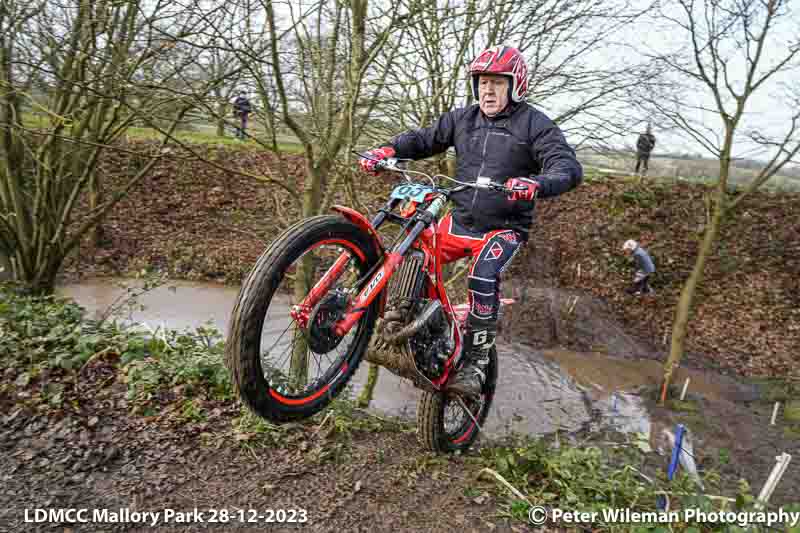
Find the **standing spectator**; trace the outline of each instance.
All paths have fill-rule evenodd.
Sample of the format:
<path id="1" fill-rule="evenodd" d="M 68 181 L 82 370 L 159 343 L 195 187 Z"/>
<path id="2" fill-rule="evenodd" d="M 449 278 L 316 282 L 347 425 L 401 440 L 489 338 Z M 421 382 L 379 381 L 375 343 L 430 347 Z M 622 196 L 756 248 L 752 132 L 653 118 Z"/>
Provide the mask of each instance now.
<path id="1" fill-rule="evenodd" d="M 245 92 L 242 90 L 234 101 L 233 106 L 234 116 L 239 119 L 239 125 L 237 126 L 236 137 L 243 140 L 246 138 L 246 130 L 248 122 L 248 117 L 252 110 L 250 102 Z"/>
<path id="2" fill-rule="evenodd" d="M 635 171 L 638 175 L 641 166 L 643 169 L 641 175 L 647 175 L 649 159 L 652 151 L 656 143 L 655 137 L 652 133 L 650 124 L 648 123 L 646 131 L 639 136 L 637 142 L 637 161 Z"/>
<path id="3" fill-rule="evenodd" d="M 639 295 L 652 293 L 653 289 L 649 285 L 649 278 L 655 271 L 654 263 L 647 251 L 643 248 L 634 240 L 627 240 L 623 246 L 623 252 L 627 255 L 633 255 L 636 262 L 637 268 L 634 277 L 633 284 L 625 291 L 629 294 Z"/>

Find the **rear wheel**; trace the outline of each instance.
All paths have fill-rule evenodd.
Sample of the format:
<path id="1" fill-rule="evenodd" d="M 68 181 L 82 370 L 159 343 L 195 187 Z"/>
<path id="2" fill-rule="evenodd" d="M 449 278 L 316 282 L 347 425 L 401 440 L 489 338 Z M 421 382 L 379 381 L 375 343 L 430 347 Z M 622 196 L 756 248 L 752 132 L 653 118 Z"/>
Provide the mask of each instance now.
<path id="1" fill-rule="evenodd" d="M 378 298 L 371 304 L 350 331 L 342 337 L 336 335 L 332 327 L 342 317 L 350 299 L 358 290 L 356 284 L 379 259 L 379 253 L 371 239 L 357 226 L 341 217 L 326 215 L 305 220 L 289 228 L 263 253 L 242 286 L 231 318 L 226 349 L 226 363 L 243 402 L 258 415 L 275 423 L 309 417 L 324 408 L 345 386 L 357 368 L 367 348 L 378 313 Z M 349 255 L 349 261 L 328 291 L 299 318 L 290 314 L 343 253 Z"/>
<path id="2" fill-rule="evenodd" d="M 418 403 L 417 416 L 418 436 L 421 443 L 426 449 L 436 452 L 453 452 L 469 448 L 477 437 L 488 415 L 494 396 L 498 373 L 497 354 L 494 346 L 489 353 L 489 364 L 487 370 L 487 378 L 480 397 L 474 400 L 464 398 L 462 404 L 457 397 L 441 392 L 423 392 Z"/>

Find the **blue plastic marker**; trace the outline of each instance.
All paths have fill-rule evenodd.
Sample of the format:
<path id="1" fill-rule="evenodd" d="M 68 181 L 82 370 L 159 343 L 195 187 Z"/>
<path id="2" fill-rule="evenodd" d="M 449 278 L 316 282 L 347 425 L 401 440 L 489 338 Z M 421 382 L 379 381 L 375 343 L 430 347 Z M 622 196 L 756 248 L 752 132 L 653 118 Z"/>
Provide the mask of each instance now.
<path id="1" fill-rule="evenodd" d="M 672 480 L 680 465 L 680 456 L 682 449 L 682 443 L 685 430 L 685 426 L 681 424 L 677 424 L 675 434 L 675 443 L 672 452 L 667 474 L 668 480 Z M 666 509 L 666 497 L 660 494 L 657 498 L 657 507 L 660 511 Z"/>
<path id="2" fill-rule="evenodd" d="M 676 425 L 675 445 L 672 452 L 672 455 L 668 471 L 668 479 L 672 480 L 680 464 L 680 455 L 682 451 L 682 443 L 684 435 L 685 426 L 681 424 Z"/>

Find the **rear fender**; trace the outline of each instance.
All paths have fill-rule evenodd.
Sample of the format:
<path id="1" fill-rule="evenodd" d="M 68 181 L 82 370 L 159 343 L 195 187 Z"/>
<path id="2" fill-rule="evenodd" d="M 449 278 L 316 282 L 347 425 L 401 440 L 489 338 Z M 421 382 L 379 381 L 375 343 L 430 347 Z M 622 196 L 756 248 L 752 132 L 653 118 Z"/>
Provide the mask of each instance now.
<path id="1" fill-rule="evenodd" d="M 379 255 L 384 255 L 385 249 L 378 233 L 369 220 L 363 215 L 354 209 L 338 205 L 331 206 L 331 209 L 345 217 L 348 220 L 362 229 L 370 235 L 377 250 Z"/>

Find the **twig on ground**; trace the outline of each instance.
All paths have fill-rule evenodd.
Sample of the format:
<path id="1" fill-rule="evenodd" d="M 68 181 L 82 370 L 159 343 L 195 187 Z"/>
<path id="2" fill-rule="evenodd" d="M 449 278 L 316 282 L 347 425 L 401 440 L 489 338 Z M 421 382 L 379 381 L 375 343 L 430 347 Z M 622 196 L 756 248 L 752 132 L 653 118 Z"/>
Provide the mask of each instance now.
<path id="1" fill-rule="evenodd" d="M 533 505 L 522 493 L 507 481 L 504 477 L 494 470 L 487 468 L 483 468 L 479 473 L 478 478 L 480 479 L 484 473 L 489 474 L 493 476 L 502 484 L 512 492 L 515 496 L 531 505 Z"/>
<path id="2" fill-rule="evenodd" d="M 322 421 L 312 435 L 312 436 L 316 437 L 321 431 L 327 422 L 332 416 L 332 411 L 329 411 L 323 419 Z"/>

